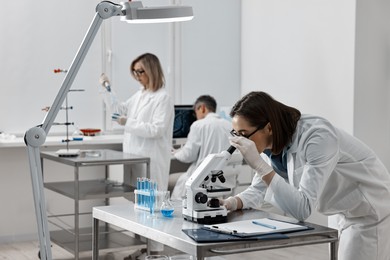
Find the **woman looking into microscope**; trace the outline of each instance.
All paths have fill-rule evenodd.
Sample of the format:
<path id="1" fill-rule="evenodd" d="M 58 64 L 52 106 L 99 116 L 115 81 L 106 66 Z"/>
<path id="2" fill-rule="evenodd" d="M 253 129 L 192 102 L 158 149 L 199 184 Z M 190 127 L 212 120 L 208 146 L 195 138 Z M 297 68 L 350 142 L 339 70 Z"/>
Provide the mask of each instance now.
<path id="1" fill-rule="evenodd" d="M 390 174 L 372 150 L 356 138 L 337 128 L 324 118 L 311 115 L 303 115 L 295 108 L 287 106 L 263 92 L 251 92 L 239 100 L 233 107 L 231 111 L 233 129 L 230 143 L 241 152 L 249 166 L 256 171 L 251 185 L 241 193 L 220 202 L 229 210 L 260 207 L 265 200 L 297 220 L 305 220 L 315 211 L 328 216 L 335 215 L 338 219 L 338 228 L 340 233 L 339 260 L 386 260 L 390 254 L 390 220 Z"/>

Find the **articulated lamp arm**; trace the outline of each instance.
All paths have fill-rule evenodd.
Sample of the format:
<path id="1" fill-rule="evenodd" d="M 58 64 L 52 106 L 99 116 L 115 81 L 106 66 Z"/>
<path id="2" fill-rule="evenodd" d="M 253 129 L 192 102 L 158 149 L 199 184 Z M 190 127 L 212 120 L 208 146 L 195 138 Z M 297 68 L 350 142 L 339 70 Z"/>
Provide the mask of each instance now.
<path id="1" fill-rule="evenodd" d="M 98 4 L 96 8 L 96 12 L 95 16 L 93 20 L 71 65 L 62 84 L 60 89 L 41 126 L 45 133 L 48 133 L 69 91 L 74 80 L 95 37 L 101 25 L 103 20 L 114 16 L 123 15 L 122 6 L 120 5 L 105 1 Z"/>
<path id="2" fill-rule="evenodd" d="M 32 128 L 27 131 L 24 138 L 27 147 L 33 190 L 35 209 L 37 220 L 40 245 L 40 255 L 42 260 L 52 260 L 50 242 L 50 236 L 48 228 L 48 223 L 46 215 L 46 209 L 43 184 L 42 171 L 39 148 L 45 143 L 46 137 L 67 95 L 83 61 L 101 25 L 103 20 L 116 16 L 121 16 L 125 21 L 137 23 L 138 22 L 160 22 L 185 21 L 192 19 L 193 15 L 192 7 L 186 6 L 175 6 L 151 8 L 144 8 L 141 2 L 137 1 L 132 1 L 116 4 L 109 1 L 103 1 L 96 6 L 96 13 L 91 24 L 73 61 L 63 81 L 59 91 L 42 124 Z M 78 248 L 78 239 L 76 236 L 75 248 Z"/>
<path id="3" fill-rule="evenodd" d="M 40 158 L 40 147 L 45 143 L 46 137 L 67 95 L 83 61 L 92 43 L 103 20 L 118 15 L 123 15 L 122 6 L 109 2 L 101 2 L 96 8 L 96 14 L 69 69 L 59 91 L 42 124 L 28 130 L 25 135 L 24 140 L 27 146 L 30 169 L 34 199 L 35 211 L 37 220 L 38 232 L 40 244 L 40 256 L 42 260 L 52 259 L 50 240 L 50 236 L 48 228 L 48 223 L 46 215 L 46 202 L 44 194 L 42 172 L 42 168 Z"/>

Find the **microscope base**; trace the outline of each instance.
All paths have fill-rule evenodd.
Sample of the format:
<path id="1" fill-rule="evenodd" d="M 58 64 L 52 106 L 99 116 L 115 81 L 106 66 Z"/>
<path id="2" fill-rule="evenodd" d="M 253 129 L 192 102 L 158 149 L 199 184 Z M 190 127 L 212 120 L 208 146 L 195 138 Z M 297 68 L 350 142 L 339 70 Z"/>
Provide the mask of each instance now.
<path id="1" fill-rule="evenodd" d="M 185 208 L 183 208 L 183 217 L 185 220 L 201 224 L 214 224 L 223 223 L 227 222 L 227 211 L 225 207 L 221 207 L 221 208 L 206 210 L 188 210 Z"/>

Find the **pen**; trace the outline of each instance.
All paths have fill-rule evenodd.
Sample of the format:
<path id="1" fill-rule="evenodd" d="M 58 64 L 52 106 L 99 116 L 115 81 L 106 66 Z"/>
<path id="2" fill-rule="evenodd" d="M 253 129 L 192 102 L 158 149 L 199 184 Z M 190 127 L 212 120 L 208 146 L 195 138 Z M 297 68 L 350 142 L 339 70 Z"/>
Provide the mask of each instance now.
<path id="1" fill-rule="evenodd" d="M 227 228 L 222 228 L 214 225 L 212 226 L 211 227 L 223 233 L 232 234 L 238 233 L 237 232 L 236 230 L 232 230 Z"/>
<path id="2" fill-rule="evenodd" d="M 258 225 L 272 229 L 277 229 L 277 227 L 275 226 L 264 223 L 263 223 L 256 221 L 252 221 L 252 223 Z"/>

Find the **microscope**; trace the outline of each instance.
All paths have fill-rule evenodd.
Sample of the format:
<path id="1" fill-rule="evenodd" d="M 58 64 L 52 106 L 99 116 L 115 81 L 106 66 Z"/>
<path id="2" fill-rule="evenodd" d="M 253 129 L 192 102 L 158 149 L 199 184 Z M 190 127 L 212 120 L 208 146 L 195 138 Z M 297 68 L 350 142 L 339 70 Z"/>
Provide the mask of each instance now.
<path id="1" fill-rule="evenodd" d="M 243 159 L 241 153 L 233 153 L 237 149 L 231 145 L 227 150 L 217 154 L 211 154 L 207 156 L 193 173 L 186 183 L 186 197 L 183 202 L 183 210 L 182 212 L 184 219 L 190 221 L 202 224 L 213 224 L 222 223 L 227 221 L 227 210 L 224 206 L 220 206 L 218 198 L 231 193 L 232 189 L 230 188 L 222 187 L 225 180 L 223 169 L 227 166 L 237 164 L 241 165 Z M 222 186 L 216 185 L 217 181 L 222 184 Z"/>

